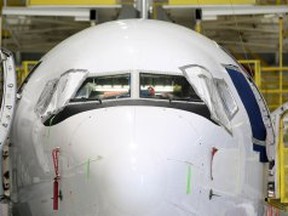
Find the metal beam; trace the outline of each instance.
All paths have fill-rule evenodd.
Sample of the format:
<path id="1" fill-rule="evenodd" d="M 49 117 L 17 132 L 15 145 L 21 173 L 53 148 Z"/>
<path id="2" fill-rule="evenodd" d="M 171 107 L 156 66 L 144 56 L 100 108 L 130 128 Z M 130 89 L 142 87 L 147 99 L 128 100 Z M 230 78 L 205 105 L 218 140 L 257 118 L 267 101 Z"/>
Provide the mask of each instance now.
<path id="1" fill-rule="evenodd" d="M 69 17 L 73 17 L 77 20 L 89 21 L 90 19 L 90 12 L 91 6 L 69 7 L 52 7 L 44 6 L 42 7 L 3 7 L 2 12 L 3 15 L 28 16 L 50 16 Z M 95 5 L 97 6 L 93 6 L 93 8 L 121 8 L 121 5 Z"/>
<path id="2" fill-rule="evenodd" d="M 92 6 L 97 5 L 116 5 L 118 1 L 114 0 L 27 0 L 28 5 L 33 6 L 47 6 L 51 5 L 58 6 L 62 6 L 67 5 L 65 6 L 78 5 L 76 6 L 83 5 L 88 5 Z"/>
<path id="3" fill-rule="evenodd" d="M 163 8 L 168 9 L 174 9 L 201 8 L 202 10 L 202 16 L 203 20 L 216 19 L 218 15 L 219 16 L 238 15 L 242 15 L 273 14 L 283 14 L 288 13 L 288 8 L 286 5 L 280 6 L 266 6 L 244 5 L 198 5 L 192 4 L 190 5 L 164 5 Z"/>

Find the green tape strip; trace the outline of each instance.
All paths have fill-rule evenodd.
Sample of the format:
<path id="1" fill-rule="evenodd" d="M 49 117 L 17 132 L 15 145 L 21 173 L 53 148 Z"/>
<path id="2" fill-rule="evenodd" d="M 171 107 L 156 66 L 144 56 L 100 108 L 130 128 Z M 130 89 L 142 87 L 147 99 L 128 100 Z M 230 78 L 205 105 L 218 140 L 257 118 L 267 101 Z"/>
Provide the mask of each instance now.
<path id="1" fill-rule="evenodd" d="M 49 121 L 49 125 L 50 127 L 53 123 L 53 121 L 56 116 L 54 114 Z"/>
<path id="2" fill-rule="evenodd" d="M 48 134 L 47 141 L 49 139 L 50 135 L 51 126 L 53 122 L 53 120 L 55 117 L 55 115 L 52 117 L 51 118 L 49 121 L 49 126 L 50 126 L 48 130 Z"/>
<path id="3" fill-rule="evenodd" d="M 190 164 L 187 168 L 187 172 L 186 183 L 186 194 L 188 194 L 186 195 L 191 194 L 191 184 L 192 170 Z"/>

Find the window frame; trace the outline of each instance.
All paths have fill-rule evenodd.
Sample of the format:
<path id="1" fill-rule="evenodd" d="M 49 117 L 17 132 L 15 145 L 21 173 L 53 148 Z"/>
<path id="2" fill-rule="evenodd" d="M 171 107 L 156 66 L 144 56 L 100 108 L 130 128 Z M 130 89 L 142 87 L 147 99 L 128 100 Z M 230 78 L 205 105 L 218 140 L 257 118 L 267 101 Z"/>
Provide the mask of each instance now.
<path id="1" fill-rule="evenodd" d="M 62 74 L 58 77 L 47 81 L 42 91 L 34 108 L 34 111 L 38 117 L 40 117 L 42 122 L 44 122 L 52 116 L 56 115 L 58 113 L 66 107 L 70 100 L 75 95 L 76 91 L 86 78 L 89 72 L 83 69 L 70 69 Z M 71 81 L 75 81 L 73 82 L 77 85 L 73 88 L 70 87 L 70 90 L 65 92 L 69 87 L 69 83 L 71 86 Z M 66 95 L 66 97 L 63 97 L 64 92 Z M 74 74 L 76 76 L 71 76 Z M 52 83 L 52 88 L 50 87 Z"/>
<path id="2" fill-rule="evenodd" d="M 128 99 L 132 98 L 132 73 L 129 71 L 124 71 L 122 72 L 114 72 L 116 73 L 111 72 L 98 74 L 92 74 L 87 77 L 86 78 L 77 90 L 75 94 L 76 96 L 79 91 L 79 90 L 83 88 L 87 80 L 89 79 L 98 78 L 96 77 L 115 76 L 128 75 L 128 86 L 130 87 L 128 92 L 129 94 L 129 96 L 128 97 L 118 98 L 108 98 L 100 99 L 100 102 L 101 104 L 103 100 L 106 101 L 115 100 Z M 75 98 L 71 98 L 70 102 L 68 103 L 77 103 L 90 102 L 94 102 L 99 101 L 99 99 L 95 98 L 96 99 L 91 99 L 87 98 L 87 100 L 83 100 L 79 99 L 79 100 Z"/>
<path id="3" fill-rule="evenodd" d="M 146 100 L 165 101 L 181 103 L 200 103 L 202 104 L 203 102 L 197 94 L 193 87 L 186 78 L 183 74 L 175 73 L 170 73 L 158 72 L 157 70 L 155 74 L 155 71 L 149 71 L 139 70 L 138 75 L 138 95 L 139 99 L 144 100 Z M 189 100 L 179 99 L 167 96 L 167 98 L 151 97 L 145 97 L 141 96 L 141 76 L 142 74 L 149 75 L 167 76 L 183 78 L 192 89 L 194 92 L 198 97 L 196 100 L 196 98 L 193 100 Z"/>
<path id="4" fill-rule="evenodd" d="M 229 117 L 229 115 L 225 109 L 225 106 L 223 102 L 223 99 L 217 87 L 216 83 L 219 78 L 214 77 L 212 73 L 206 67 L 196 64 L 188 64 L 190 65 L 185 65 L 179 68 L 181 70 L 188 81 L 194 88 L 196 92 L 199 96 L 204 102 L 207 106 L 211 114 L 211 118 L 220 125 L 224 127 L 229 134 L 233 135 L 232 126 L 231 122 L 238 111 L 238 108 L 236 109 L 234 114 Z M 230 97 L 234 101 L 237 107 L 238 107 L 237 103 L 234 97 Z M 231 95 L 233 95 L 231 90 L 229 89 Z M 226 83 L 226 82 L 223 78 L 222 80 Z M 230 87 L 227 85 L 228 89 Z"/>
<path id="5" fill-rule="evenodd" d="M 272 158 L 274 153 L 275 137 L 275 133 L 270 116 L 270 112 L 262 95 L 251 77 L 244 69 L 244 68 L 238 65 L 233 65 L 223 65 L 230 77 L 238 93 L 240 99 L 244 107 L 249 118 L 252 133 L 252 137 L 253 149 L 260 152 L 260 162 L 266 162 Z M 253 98 L 247 96 L 247 92 L 244 96 L 241 90 L 242 87 L 243 89 L 243 85 L 239 85 L 239 80 L 241 79 L 245 81 L 244 85 L 248 85 L 249 89 L 245 87 L 246 91 L 251 91 Z M 253 105 L 250 104 L 257 104 L 257 106 Z"/>

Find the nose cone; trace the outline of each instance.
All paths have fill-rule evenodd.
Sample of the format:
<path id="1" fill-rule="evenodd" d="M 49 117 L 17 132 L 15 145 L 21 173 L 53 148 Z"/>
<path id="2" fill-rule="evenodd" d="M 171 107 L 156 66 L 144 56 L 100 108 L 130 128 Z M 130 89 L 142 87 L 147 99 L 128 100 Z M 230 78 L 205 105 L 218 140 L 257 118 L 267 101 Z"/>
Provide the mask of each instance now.
<path id="1" fill-rule="evenodd" d="M 104 169 L 101 177 L 102 189 L 102 195 L 113 209 L 124 215 L 144 215 L 160 207 L 165 195 L 165 173 L 163 172 L 165 168 L 165 161 L 162 156 L 164 136 L 160 139 L 158 131 L 163 127 L 162 123 L 153 120 L 156 114 L 148 113 L 149 118 L 143 116 L 143 112 L 136 108 L 120 108 L 107 111 L 102 122 L 105 123 L 107 129 L 107 123 L 110 122 L 109 130 L 113 133 L 99 139 L 99 142 L 105 140 L 105 146 L 110 146 L 110 148 L 104 148 L 107 155 L 107 160 L 103 160 Z M 104 130 L 100 133 L 105 134 L 104 129 L 105 125 L 98 126 Z"/>
<path id="2" fill-rule="evenodd" d="M 94 175 L 95 183 L 98 185 L 97 190 L 92 192 L 99 198 L 99 205 L 101 209 L 99 215 L 104 216 L 139 216 L 180 215 L 172 211 L 171 203 L 167 202 L 167 191 L 171 192 L 171 183 L 167 179 L 171 178 L 171 174 L 176 175 L 180 173 L 172 173 L 169 167 L 169 159 L 172 153 L 176 157 L 181 154 L 185 156 L 188 149 L 183 148 L 183 146 L 191 146 L 188 148 L 194 148 L 190 144 L 195 134 L 189 125 L 182 116 L 168 109 L 152 107 L 113 107 L 106 110 L 95 110 L 85 113 L 86 117 L 80 117 L 88 120 L 82 122 L 74 136 L 73 145 L 76 151 L 82 152 L 79 157 L 83 157 L 79 161 L 87 161 L 87 158 L 95 158 L 98 154 L 102 159 L 94 164 L 95 170 L 91 168 L 90 173 Z"/>
<path id="3" fill-rule="evenodd" d="M 141 154 L 135 153 L 134 155 L 130 152 L 123 152 L 118 155 L 116 153 L 105 165 L 105 171 L 102 176 L 103 192 L 106 196 L 107 201 L 112 207 L 118 211 L 127 215 L 141 215 L 157 208 L 163 200 L 165 189 L 165 177 L 161 174 L 161 170 L 160 168 L 162 165 L 159 160 L 152 155 Z"/>

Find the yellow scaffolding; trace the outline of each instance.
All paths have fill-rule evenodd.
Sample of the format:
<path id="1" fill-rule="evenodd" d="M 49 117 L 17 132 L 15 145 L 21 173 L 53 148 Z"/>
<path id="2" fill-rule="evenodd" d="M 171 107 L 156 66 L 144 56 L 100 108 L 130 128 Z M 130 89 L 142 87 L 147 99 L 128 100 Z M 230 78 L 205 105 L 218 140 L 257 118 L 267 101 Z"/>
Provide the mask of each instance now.
<path id="1" fill-rule="evenodd" d="M 261 64 L 259 60 L 239 60 L 240 63 L 244 65 L 248 68 L 253 71 L 254 75 L 254 79 L 256 84 L 266 100 L 270 110 L 274 110 L 288 100 L 288 67 L 261 67 Z"/>
<path id="2" fill-rule="evenodd" d="M 29 73 L 32 69 L 37 63 L 37 61 L 23 61 L 21 67 L 17 67 L 16 71 L 17 73 L 17 81 L 18 85 L 20 85 L 28 75 Z"/>
<path id="3" fill-rule="evenodd" d="M 288 101 L 288 67 L 265 67 L 261 68 L 261 80 L 262 86 L 260 89 L 266 99 L 271 110 L 273 110 L 282 105 L 284 102 Z"/>
<path id="4" fill-rule="evenodd" d="M 256 84 L 259 87 L 257 88 L 261 88 L 261 65 L 260 60 L 239 60 L 239 64 L 240 63 L 245 66 L 246 66 L 247 69 L 251 71 L 254 76 L 254 80 Z"/>

